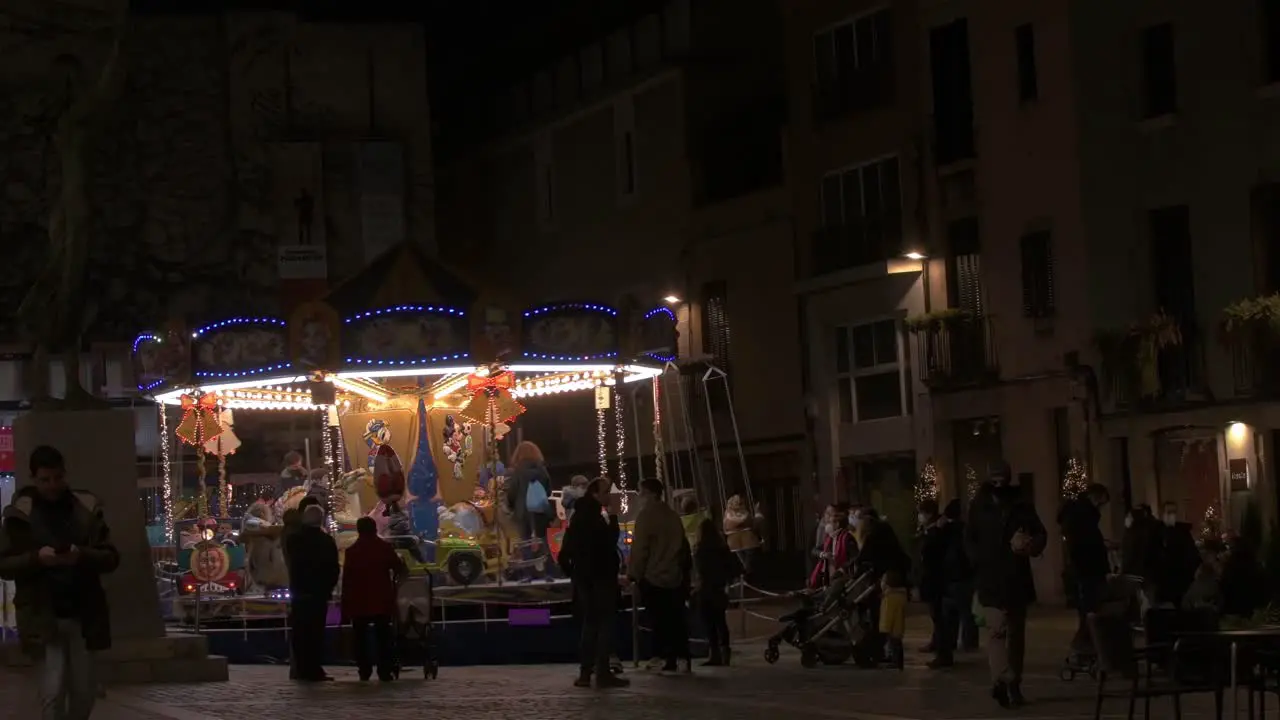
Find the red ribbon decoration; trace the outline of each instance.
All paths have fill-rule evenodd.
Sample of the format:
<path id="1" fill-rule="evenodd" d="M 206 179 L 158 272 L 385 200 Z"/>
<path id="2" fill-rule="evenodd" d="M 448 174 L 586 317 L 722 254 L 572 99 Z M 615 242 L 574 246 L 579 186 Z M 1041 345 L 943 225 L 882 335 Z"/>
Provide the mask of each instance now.
<path id="1" fill-rule="evenodd" d="M 206 393 L 196 398 L 185 394 L 181 396 L 181 406 L 183 410 L 183 417 L 176 430 L 177 436 L 185 442 L 194 446 L 200 446 L 215 438 L 223 432 L 218 416 L 219 397 L 212 393 Z"/>
<path id="2" fill-rule="evenodd" d="M 492 375 L 485 375 L 471 374 L 467 380 L 467 390 L 472 393 L 483 391 L 508 391 L 516 387 L 515 374 L 509 370 Z"/>

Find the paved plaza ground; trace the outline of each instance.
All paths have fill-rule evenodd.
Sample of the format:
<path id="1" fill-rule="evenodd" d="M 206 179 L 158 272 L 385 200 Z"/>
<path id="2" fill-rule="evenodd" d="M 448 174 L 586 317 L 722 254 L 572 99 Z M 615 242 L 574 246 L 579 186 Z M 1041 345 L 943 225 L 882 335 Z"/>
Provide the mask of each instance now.
<path id="1" fill-rule="evenodd" d="M 506 666 L 442 668 L 438 680 L 407 679 L 388 685 L 358 683 L 351 668 L 334 668 L 337 682 L 315 686 L 289 683 L 286 668 L 275 666 L 233 666 L 229 683 L 192 686 L 132 686 L 111 689 L 94 720 L 241 720 L 258 717 L 286 720 L 392 720 L 428 718 L 562 720 L 566 718 L 598 718 L 602 720 L 645 720 L 674 717 L 695 720 L 753 720 L 757 718 L 845 718 L 853 720 L 926 720 L 1016 717 L 1022 720 L 1092 718 L 1092 683 L 1085 677 L 1069 683 L 1057 679 L 1057 667 L 1072 628 L 1070 615 L 1042 612 L 1032 623 L 1026 692 L 1032 703 L 1020 711 L 1002 711 L 989 699 L 984 657 L 961 654 L 958 667 L 944 673 L 923 667 L 927 657 L 912 652 L 906 671 L 856 669 L 850 666 L 802 669 L 796 653 L 785 653 L 777 666 L 765 665 L 759 644 L 743 646 L 732 669 L 703 670 L 690 677 L 660 677 L 637 669 L 626 672 L 634 683 L 630 689 L 604 692 L 572 688 L 574 669 L 567 666 Z M 31 676 L 0 673 L 0 719 L 38 718 Z M 1184 703 L 1187 719 L 1211 717 L 1211 702 L 1199 697 Z M 912 650 L 922 644 L 929 625 L 922 617 L 907 640 Z M 1124 717 L 1126 702 L 1117 699 L 1104 708 L 1104 718 Z M 1155 717 L 1173 717 L 1168 701 L 1153 706 Z"/>

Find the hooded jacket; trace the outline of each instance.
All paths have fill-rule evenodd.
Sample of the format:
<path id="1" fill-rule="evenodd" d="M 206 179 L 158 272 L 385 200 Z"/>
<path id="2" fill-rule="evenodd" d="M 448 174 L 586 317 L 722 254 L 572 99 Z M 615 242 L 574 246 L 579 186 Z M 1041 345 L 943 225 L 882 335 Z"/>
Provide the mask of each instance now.
<path id="1" fill-rule="evenodd" d="M 27 487 L 19 490 L 3 513 L 3 525 L 0 529 L 0 577 L 15 583 L 14 603 L 19 634 L 24 652 L 33 656 L 38 655 L 47 639 L 56 635 L 57 616 L 52 596 L 56 585 L 48 568 L 41 565 L 37 554 L 43 545 L 39 538 L 49 535 L 51 528 L 41 527 L 40 514 L 35 512 L 38 497 L 35 487 Z M 80 551 L 80 562 L 71 571 L 71 581 L 77 594 L 76 612 L 88 651 L 107 650 L 111 644 L 109 609 L 99 576 L 115 571 L 119 564 L 119 554 L 111 541 L 100 503 L 94 494 L 82 491 L 71 491 L 70 523 L 67 529 L 70 543 Z"/>

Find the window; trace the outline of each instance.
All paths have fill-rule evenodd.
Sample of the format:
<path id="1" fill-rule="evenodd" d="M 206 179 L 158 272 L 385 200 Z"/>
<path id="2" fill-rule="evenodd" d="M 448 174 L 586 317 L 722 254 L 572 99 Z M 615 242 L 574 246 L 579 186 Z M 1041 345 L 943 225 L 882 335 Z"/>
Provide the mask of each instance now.
<path id="1" fill-rule="evenodd" d="M 896 320 L 885 320 L 855 326 L 836 328 L 836 364 L 838 407 L 841 422 L 858 422 L 896 417 L 906 414 L 905 385 L 898 324 Z"/>
<path id="2" fill-rule="evenodd" d="M 703 353 L 710 356 L 714 365 L 725 373 L 729 373 L 730 358 L 730 328 L 727 310 L 727 284 L 722 281 L 706 283 L 702 289 L 702 345 Z"/>
<path id="3" fill-rule="evenodd" d="M 1195 316 L 1194 285 L 1194 266 L 1189 219 L 1189 208 L 1186 204 L 1151 210 L 1148 217 L 1152 266 L 1152 284 L 1156 306 L 1181 323 L 1184 333 L 1190 330 L 1187 324 L 1192 322 Z"/>
<path id="4" fill-rule="evenodd" d="M 891 98 L 893 86 L 892 24 L 890 10 L 884 9 L 868 15 L 857 17 L 814 35 L 815 78 L 821 98 L 829 106 L 824 109 L 829 113 L 877 106 Z"/>
<path id="5" fill-rule="evenodd" d="M 1261 0 L 1261 16 L 1260 28 L 1262 32 L 1263 81 L 1267 84 L 1280 83 L 1280 0 Z"/>
<path id="6" fill-rule="evenodd" d="M 1162 23 L 1145 28 L 1142 33 L 1143 89 L 1143 118 L 1152 118 L 1174 113 L 1177 108 L 1177 97 L 1174 40 L 1174 31 L 1171 23 Z"/>
<path id="7" fill-rule="evenodd" d="M 945 25 L 933 28 L 930 33 L 930 66 L 934 121 L 934 153 L 936 161 L 943 165 L 973 158 L 975 154 L 973 98 L 971 64 L 967 19 L 961 18 Z"/>
<path id="8" fill-rule="evenodd" d="M 633 132 L 627 131 L 622 134 L 620 152 L 621 191 L 623 195 L 634 195 L 636 187 Z"/>
<path id="9" fill-rule="evenodd" d="M 1035 52 L 1035 38 L 1033 24 L 1027 23 L 1017 27 L 1015 34 L 1018 81 L 1018 94 L 1020 102 L 1025 103 L 1038 99 L 1038 82 Z"/>
<path id="10" fill-rule="evenodd" d="M 548 225 L 553 222 L 555 214 L 555 200 L 554 167 L 552 162 L 551 145 L 551 139 L 549 134 L 538 138 L 534 148 L 536 176 L 535 180 L 538 202 L 538 220 L 544 225 Z"/>
<path id="11" fill-rule="evenodd" d="M 842 240 L 867 253 L 868 259 L 883 259 L 886 252 L 895 249 L 891 246 L 900 240 L 902 207 L 898 157 L 886 159 L 828 174 L 822 180 L 822 215 L 824 228 L 841 231 Z"/>
<path id="12" fill-rule="evenodd" d="M 581 84 L 584 91 L 596 90 L 602 83 L 604 75 L 604 52 L 601 44 L 593 44 L 582 51 L 580 60 L 582 76 Z"/>
<path id="13" fill-rule="evenodd" d="M 1051 242 L 1051 234 L 1047 231 L 1040 231 L 1024 235 L 1021 240 L 1021 271 L 1023 310 L 1024 316 L 1030 318 L 1044 318 L 1054 316 L 1055 309 L 1054 269 Z"/>
<path id="14" fill-rule="evenodd" d="M 984 309 L 984 297 L 981 280 L 980 231 L 977 217 L 970 217 L 951 222 L 948 227 L 948 298 L 950 306 L 967 310 L 980 316 Z"/>

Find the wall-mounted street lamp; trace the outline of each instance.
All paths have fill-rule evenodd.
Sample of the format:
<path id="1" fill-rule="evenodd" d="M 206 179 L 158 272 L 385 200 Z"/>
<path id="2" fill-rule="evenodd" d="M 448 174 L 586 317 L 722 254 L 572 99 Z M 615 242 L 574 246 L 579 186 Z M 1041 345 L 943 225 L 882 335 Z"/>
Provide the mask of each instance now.
<path id="1" fill-rule="evenodd" d="M 930 282 L 929 272 L 930 266 L 928 255 L 920 250 L 910 250 L 902 254 L 904 258 L 915 261 L 921 261 L 922 282 L 923 288 L 924 311 L 927 313 L 931 311 Z"/>
<path id="2" fill-rule="evenodd" d="M 662 299 L 667 303 L 672 305 L 680 303 L 681 301 L 679 297 L 673 294 L 669 294 Z"/>

